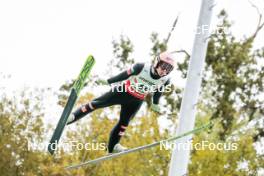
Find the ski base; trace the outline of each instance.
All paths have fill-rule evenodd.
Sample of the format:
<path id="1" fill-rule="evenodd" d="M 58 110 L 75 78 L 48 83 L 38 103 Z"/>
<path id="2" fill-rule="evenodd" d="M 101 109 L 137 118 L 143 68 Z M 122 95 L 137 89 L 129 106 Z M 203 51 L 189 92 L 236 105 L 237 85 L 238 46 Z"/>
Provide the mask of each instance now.
<path id="1" fill-rule="evenodd" d="M 85 81 L 85 80 L 88 76 L 95 62 L 95 61 L 94 57 L 90 55 L 86 60 L 86 61 L 78 77 L 75 82 L 73 87 L 71 90 L 71 92 L 65 107 L 58 123 L 53 134 L 48 146 L 48 150 L 51 155 L 53 155 L 55 151 L 56 151 L 58 147 L 58 143 L 68 119 L 69 116 L 72 110 L 80 92 L 84 85 Z"/>

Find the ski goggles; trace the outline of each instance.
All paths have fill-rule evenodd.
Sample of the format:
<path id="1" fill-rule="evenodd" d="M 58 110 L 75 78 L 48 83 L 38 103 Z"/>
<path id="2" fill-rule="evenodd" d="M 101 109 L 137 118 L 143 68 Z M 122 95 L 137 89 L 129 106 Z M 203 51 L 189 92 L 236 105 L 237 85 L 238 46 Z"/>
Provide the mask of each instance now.
<path id="1" fill-rule="evenodd" d="M 164 70 L 168 73 L 172 71 L 174 67 L 170 64 L 166 62 L 162 61 L 159 61 L 158 65 L 156 66 L 159 67 L 163 70 Z"/>

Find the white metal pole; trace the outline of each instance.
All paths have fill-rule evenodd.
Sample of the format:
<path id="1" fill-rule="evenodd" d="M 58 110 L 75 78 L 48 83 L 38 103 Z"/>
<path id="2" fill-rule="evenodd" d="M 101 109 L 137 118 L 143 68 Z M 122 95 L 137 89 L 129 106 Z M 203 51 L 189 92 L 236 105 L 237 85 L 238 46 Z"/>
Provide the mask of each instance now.
<path id="1" fill-rule="evenodd" d="M 194 128 L 196 108 L 197 103 L 201 84 L 202 77 L 202 73 L 204 65 L 207 47 L 209 34 L 209 30 L 214 2 L 214 0 L 202 0 L 200 11 L 194 43 L 191 57 L 188 69 L 187 80 L 185 88 L 182 102 L 180 110 L 179 121 L 179 125 L 176 132 L 176 136 L 182 134 Z M 169 176 L 182 176 L 187 174 L 188 163 L 190 155 L 190 149 L 182 148 L 176 146 L 183 146 L 179 144 L 187 143 L 191 140 L 192 136 L 191 135 L 180 139 L 175 142 L 174 148 L 172 154 L 169 171 Z"/>

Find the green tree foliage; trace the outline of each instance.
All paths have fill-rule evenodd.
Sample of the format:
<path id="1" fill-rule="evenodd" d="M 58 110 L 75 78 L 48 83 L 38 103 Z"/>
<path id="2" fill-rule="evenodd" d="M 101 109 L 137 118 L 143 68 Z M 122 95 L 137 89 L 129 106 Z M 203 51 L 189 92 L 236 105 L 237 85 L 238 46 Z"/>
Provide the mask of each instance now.
<path id="1" fill-rule="evenodd" d="M 207 92 L 210 91 L 210 98 L 207 104 L 212 107 L 217 107 L 211 118 L 221 118 L 222 125 L 224 130 L 221 134 L 223 139 L 226 134 L 230 134 L 232 126 L 236 117 L 242 117 L 248 122 L 258 118 L 255 113 L 259 111 L 263 116 L 263 112 L 264 103 L 258 98 L 264 91 L 263 87 L 264 83 L 263 76 L 264 78 L 264 66 L 258 66 L 260 59 L 263 59 L 264 48 L 256 50 L 253 50 L 253 44 L 256 34 L 239 41 L 231 34 L 227 34 L 224 32 L 219 33 L 221 34 L 213 35 L 209 43 L 206 61 L 207 65 L 206 70 L 207 75 L 211 74 L 211 76 L 205 76 L 204 83 L 204 88 L 203 92 Z M 227 14 L 223 10 L 219 16 L 222 27 L 228 31 L 231 26 L 227 19 Z M 239 112 L 239 116 L 235 115 Z"/>
<path id="2" fill-rule="evenodd" d="M 194 137 L 193 142 L 193 146 L 199 145 L 205 148 L 194 148 L 191 153 L 191 161 L 189 165 L 189 176 L 209 176 L 213 173 L 218 176 L 254 176 L 258 174 L 259 169 L 263 167 L 264 162 L 263 155 L 259 154 L 258 153 L 255 147 L 254 138 L 252 137 L 254 134 L 254 129 L 248 130 L 244 132 L 227 137 L 225 141 L 222 140 L 219 132 L 223 131 L 221 120 L 216 120 L 213 127 L 210 131 L 205 131 L 200 133 Z M 211 115 L 210 113 L 208 114 L 198 113 L 197 125 L 205 123 L 210 119 Z M 220 146 L 218 150 L 216 146 Z"/>
<path id="3" fill-rule="evenodd" d="M 3 93 L 1 96 L 0 107 L 0 136 L 1 134 L 0 143 L 0 171 L 1 175 L 6 176 L 13 176 L 26 175 L 30 176 L 37 175 L 48 175 L 46 171 L 49 170 L 49 173 L 51 170 L 55 171 L 58 166 L 54 160 L 50 158 L 40 149 L 37 147 L 41 148 L 40 144 L 43 144 L 45 136 L 47 132 L 44 127 L 43 120 L 44 115 L 42 110 L 42 106 L 43 98 L 42 94 L 45 94 L 46 90 L 31 90 L 25 89 L 17 95 L 9 96 Z M 60 175 L 58 168 L 56 174 Z M 52 165 L 57 167 L 48 167 Z"/>
<path id="4" fill-rule="evenodd" d="M 131 41 L 127 36 L 121 35 L 119 41 L 113 40 L 112 43 L 113 49 L 114 59 L 112 59 L 110 63 L 111 63 L 112 67 L 110 68 L 116 68 L 120 71 L 122 71 L 126 68 L 128 68 L 135 62 L 133 58 L 130 57 L 131 53 L 134 51 L 134 47 Z"/>
<path id="5" fill-rule="evenodd" d="M 192 161 L 190 165 L 190 171 L 191 175 L 209 175 L 214 172 L 217 175 L 257 175 L 258 170 L 263 167 L 263 154 L 258 154 L 255 147 L 256 141 L 260 139 L 263 134 L 263 108 L 264 104 L 260 96 L 264 94 L 263 86 L 264 66 L 259 64 L 264 57 L 264 48 L 253 50 L 253 43 L 261 26 L 260 24 L 254 34 L 241 40 L 236 39 L 232 34 L 221 31 L 211 36 L 208 46 L 206 61 L 206 66 L 203 79 L 201 101 L 198 111 L 207 115 L 207 119 L 216 120 L 214 127 L 209 135 L 199 135 L 195 138 L 194 143 L 206 140 L 216 143 L 227 143 L 231 142 L 239 144 L 237 150 L 233 151 L 206 150 L 200 151 L 194 151 L 192 157 Z M 232 25 L 228 20 L 225 10 L 220 12 L 219 17 L 220 22 L 219 26 L 229 32 Z M 241 167 L 246 164 L 246 167 Z"/>
<path id="6" fill-rule="evenodd" d="M 153 44 L 153 46 L 152 46 L 150 55 L 154 57 L 158 55 L 158 54 L 167 50 L 167 46 L 166 39 L 163 39 L 161 42 L 160 39 L 158 37 L 158 33 L 154 32 L 151 35 L 150 39 Z"/>

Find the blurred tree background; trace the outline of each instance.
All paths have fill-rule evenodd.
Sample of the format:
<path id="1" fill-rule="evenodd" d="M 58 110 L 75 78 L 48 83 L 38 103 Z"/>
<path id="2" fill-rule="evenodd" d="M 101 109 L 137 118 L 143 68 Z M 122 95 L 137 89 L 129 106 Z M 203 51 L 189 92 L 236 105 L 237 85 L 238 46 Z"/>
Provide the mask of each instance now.
<path id="1" fill-rule="evenodd" d="M 264 169 L 264 152 L 257 151 L 257 146 L 263 145 L 264 129 L 264 89 L 264 68 L 263 64 L 264 52 L 264 47 L 255 49 L 253 47 L 254 42 L 263 26 L 261 19 L 253 34 L 242 39 L 238 39 L 231 33 L 224 33 L 231 30 L 232 25 L 225 11 L 221 11 L 218 17 L 220 30 L 210 36 L 206 58 L 206 64 L 203 79 L 196 123 L 197 127 L 214 119 L 214 128 L 195 135 L 193 139 L 193 144 L 205 141 L 216 143 L 237 143 L 237 150 L 193 150 L 189 166 L 189 175 L 198 176 L 211 176 L 212 174 L 222 176 L 241 176 L 256 175 L 260 169 Z M 24 175 L 28 176 L 39 175 L 75 175 L 106 176 L 110 175 L 121 176 L 125 175 L 142 176 L 148 176 L 167 175 L 170 158 L 170 150 L 162 150 L 158 147 L 130 154 L 112 160 L 70 171 L 66 171 L 63 167 L 76 163 L 97 158 L 106 154 L 106 151 L 100 150 L 93 151 L 89 150 L 67 150 L 60 148 L 57 157 L 51 157 L 46 151 L 28 148 L 29 143 L 40 145 L 45 142 L 45 137 L 52 132 L 54 128 L 45 128 L 43 121 L 44 116 L 42 108 L 44 98 L 43 94 L 49 90 L 24 90 L 14 97 L 7 96 L 1 87 L 0 116 L 0 172 L 2 176 Z M 107 143 L 110 131 L 119 117 L 119 107 L 112 107 L 102 110 L 98 110 L 73 125 L 73 130 L 65 130 L 63 142 L 72 141 L 102 143 Z M 132 122 L 121 142 L 130 148 L 147 144 L 167 138 L 173 135 L 172 125 L 168 125 L 167 129 L 162 129 L 158 121 L 159 116 L 149 110 L 150 97 L 147 97 L 147 110 L 138 114 Z M 132 41 L 127 36 L 121 35 L 119 39 L 112 42 L 114 56 L 109 65 L 107 72 L 113 75 L 126 68 L 130 67 L 135 61 L 132 55 L 134 49 Z M 162 105 L 169 112 L 177 114 L 180 107 L 182 92 L 175 81 L 172 86 L 172 91 L 164 94 L 164 101 Z M 150 39 L 153 45 L 149 48 L 151 59 L 158 53 L 167 49 L 168 39 L 159 39 L 158 33 L 152 33 Z M 89 101 L 95 96 L 91 90 L 100 86 L 100 75 L 93 75 L 89 80 L 88 89 L 78 101 L 77 106 Z M 70 80 L 62 86 L 58 93 L 59 105 L 64 106 L 74 80 Z M 180 57 L 176 70 L 185 79 L 190 56 L 187 52 L 182 50 L 186 55 Z M 164 116 L 171 124 L 175 124 L 179 118 L 175 115 Z"/>

